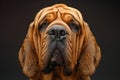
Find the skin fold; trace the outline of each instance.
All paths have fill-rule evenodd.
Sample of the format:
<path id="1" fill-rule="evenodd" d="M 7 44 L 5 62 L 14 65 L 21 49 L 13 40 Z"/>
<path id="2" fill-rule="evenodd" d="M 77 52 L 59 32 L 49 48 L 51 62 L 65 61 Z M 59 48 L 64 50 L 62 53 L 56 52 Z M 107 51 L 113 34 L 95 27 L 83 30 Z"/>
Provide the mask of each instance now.
<path id="1" fill-rule="evenodd" d="M 55 5 L 41 9 L 37 14 L 33 22 L 29 25 L 28 32 L 20 48 L 19 53 L 19 61 L 22 67 L 24 74 L 31 80 L 90 80 L 90 76 L 95 72 L 95 70 L 99 63 L 101 58 L 101 54 L 99 45 L 98 45 L 94 36 L 89 27 L 89 26 L 83 19 L 81 12 L 74 8 L 68 6 L 64 4 L 55 4 Z"/>

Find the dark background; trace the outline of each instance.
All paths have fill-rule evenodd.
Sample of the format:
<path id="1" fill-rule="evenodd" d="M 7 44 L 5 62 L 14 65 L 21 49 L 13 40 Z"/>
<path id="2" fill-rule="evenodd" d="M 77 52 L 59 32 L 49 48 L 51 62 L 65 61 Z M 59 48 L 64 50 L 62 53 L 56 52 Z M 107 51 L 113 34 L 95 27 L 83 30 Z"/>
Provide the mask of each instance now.
<path id="1" fill-rule="evenodd" d="M 119 66 L 120 60 L 119 61 L 120 55 L 120 46 L 119 48 L 120 42 L 119 44 L 120 38 L 120 10 L 119 6 L 120 4 L 114 0 L 110 1 L 104 0 L 78 0 L 33 0 L 8 0 L 10 1 L 5 0 L 1 0 L 0 3 L 0 80 L 28 80 L 28 79 L 23 73 L 18 61 L 18 52 L 21 45 L 24 39 L 27 32 L 28 26 L 33 20 L 37 12 L 41 9 L 47 6 L 50 6 L 56 3 L 65 3 L 69 6 L 76 8 L 81 11 L 82 15 L 83 13 L 84 20 L 88 22 L 89 25 L 97 40 L 97 41 L 101 48 L 102 54 L 102 58 L 100 64 L 97 69 L 95 73 L 92 77 L 92 80 L 120 80 L 120 64 Z"/>

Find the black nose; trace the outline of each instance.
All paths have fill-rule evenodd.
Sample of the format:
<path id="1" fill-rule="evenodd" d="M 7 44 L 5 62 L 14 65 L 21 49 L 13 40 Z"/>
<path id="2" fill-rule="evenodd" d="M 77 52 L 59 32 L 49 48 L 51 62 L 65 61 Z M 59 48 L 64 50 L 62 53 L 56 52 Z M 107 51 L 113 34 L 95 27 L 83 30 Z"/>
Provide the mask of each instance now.
<path id="1" fill-rule="evenodd" d="M 65 26 L 59 25 L 53 25 L 49 31 L 48 30 L 48 34 L 51 35 L 49 36 L 56 40 L 61 40 L 66 39 L 66 35 L 67 33 L 64 27 Z"/>

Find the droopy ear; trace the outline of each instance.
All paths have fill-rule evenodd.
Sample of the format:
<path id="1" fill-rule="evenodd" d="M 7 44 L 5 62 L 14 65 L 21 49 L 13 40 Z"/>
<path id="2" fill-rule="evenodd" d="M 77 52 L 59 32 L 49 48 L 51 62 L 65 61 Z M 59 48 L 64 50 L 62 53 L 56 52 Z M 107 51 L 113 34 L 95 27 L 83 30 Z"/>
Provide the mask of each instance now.
<path id="1" fill-rule="evenodd" d="M 82 75 L 88 76 L 92 75 L 95 71 L 95 69 L 99 63 L 101 56 L 100 48 L 99 47 L 96 41 L 94 36 L 90 30 L 90 29 L 87 23 L 84 22 L 84 26 L 83 26 L 85 30 L 85 39 L 84 43 L 85 41 L 84 45 L 83 50 L 80 56 L 79 65 L 79 70 Z"/>
<path id="2" fill-rule="evenodd" d="M 19 51 L 19 60 L 21 65 L 23 69 L 23 71 L 29 78 L 33 77 L 37 74 L 38 68 L 38 60 L 36 54 L 36 52 L 34 48 L 32 39 L 33 37 L 32 38 L 33 34 L 34 28 L 33 22 L 29 27 L 29 29 L 27 34 L 21 47 Z"/>

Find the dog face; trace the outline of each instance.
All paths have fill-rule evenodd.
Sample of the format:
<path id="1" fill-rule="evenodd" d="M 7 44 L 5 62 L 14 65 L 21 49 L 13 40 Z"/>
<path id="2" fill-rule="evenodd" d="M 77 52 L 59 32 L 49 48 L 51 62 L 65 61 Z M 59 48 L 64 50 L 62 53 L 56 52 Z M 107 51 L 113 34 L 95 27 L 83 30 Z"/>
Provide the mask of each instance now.
<path id="1" fill-rule="evenodd" d="M 78 36 L 82 37 L 82 24 L 80 22 L 82 18 L 76 10 L 72 11 L 73 9 L 67 7 L 67 10 L 65 5 L 63 8 L 63 5 L 55 5 L 52 9 L 52 7 L 47 8 L 44 12 L 44 8 L 42 12 L 41 13 L 40 11 L 41 15 L 38 13 L 40 16 L 36 21 L 38 21 L 38 24 L 37 29 L 40 35 L 42 35 L 41 41 L 38 42 L 41 42 L 41 46 L 43 51 L 42 50 L 39 56 L 40 56 L 42 60 L 39 61 L 41 62 L 40 65 L 42 65 L 43 63 L 42 70 L 44 70 L 46 74 L 47 73 L 51 72 L 56 66 L 61 66 L 65 68 L 67 70 L 64 70 L 65 74 L 70 74 L 77 62 L 77 58 L 74 63 L 73 60 L 76 57 L 72 57 L 79 52 L 81 51 L 77 49 L 75 45 L 79 44 L 81 43 L 73 42 L 77 40 L 76 35 L 80 35 Z M 73 52 L 73 50 L 76 51 L 78 52 Z M 42 14 L 43 13 L 45 13 L 47 14 Z M 74 40 L 71 39 L 75 38 L 74 39 Z"/>
<path id="2" fill-rule="evenodd" d="M 42 73 L 46 74 L 50 74 L 52 71 L 53 73 L 57 66 L 58 68 L 59 66 L 59 71 L 63 71 L 62 72 L 65 76 L 72 75 L 72 72 L 76 70 L 75 69 L 79 71 L 80 74 L 86 75 L 90 75 L 94 73 L 95 69 L 95 68 L 98 64 L 100 59 L 100 49 L 96 42 L 96 41 L 92 33 L 89 28 L 88 24 L 86 22 L 85 23 L 81 14 L 78 10 L 67 6 L 63 4 L 57 4 L 50 7 L 47 7 L 39 11 L 36 16 L 34 20 L 30 25 L 26 38 L 24 41 L 23 46 L 25 47 L 21 47 L 19 54 L 19 59 L 24 69 L 23 70 L 26 75 L 31 76 L 35 76 L 35 72 L 36 74 L 39 70 Z M 32 69 L 32 72 L 28 71 L 29 68 Z M 34 65 L 34 68 L 32 68 L 33 67 Z M 28 56 L 29 54 L 29 58 Z"/>

